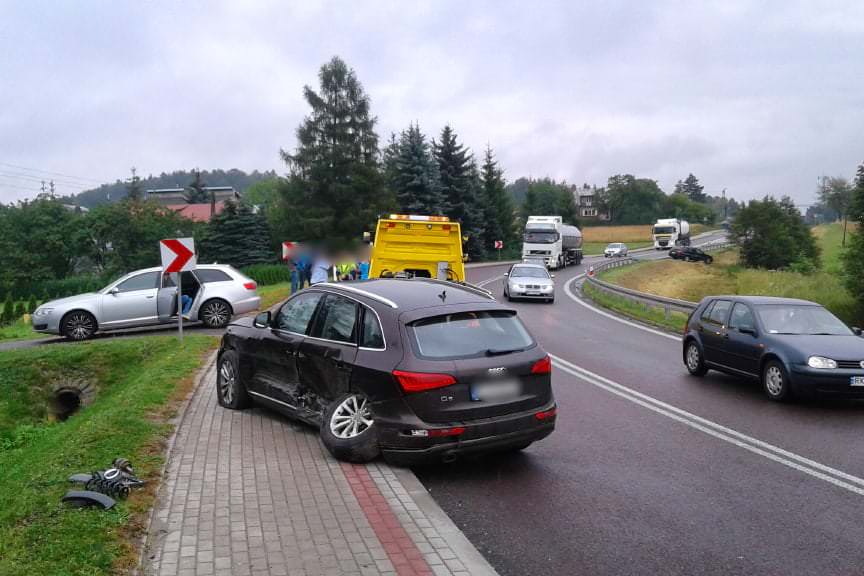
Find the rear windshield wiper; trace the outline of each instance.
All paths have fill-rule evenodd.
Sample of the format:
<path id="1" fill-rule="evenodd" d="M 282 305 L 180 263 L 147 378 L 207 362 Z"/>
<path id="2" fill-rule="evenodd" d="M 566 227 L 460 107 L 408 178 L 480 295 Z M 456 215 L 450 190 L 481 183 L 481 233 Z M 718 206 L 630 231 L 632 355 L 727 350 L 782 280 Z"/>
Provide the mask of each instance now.
<path id="1" fill-rule="evenodd" d="M 502 349 L 495 349 L 491 348 L 486 350 L 485 354 L 488 356 L 492 356 L 508 354 L 522 351 L 526 348 Z"/>

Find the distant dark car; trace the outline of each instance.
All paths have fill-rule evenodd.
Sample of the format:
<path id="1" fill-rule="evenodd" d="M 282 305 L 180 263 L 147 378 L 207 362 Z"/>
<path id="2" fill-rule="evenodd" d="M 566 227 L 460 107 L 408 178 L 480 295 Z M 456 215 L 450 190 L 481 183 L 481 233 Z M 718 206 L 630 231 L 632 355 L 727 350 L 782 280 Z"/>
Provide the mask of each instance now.
<path id="1" fill-rule="evenodd" d="M 714 261 L 712 256 L 697 248 L 687 246 L 689 247 L 676 247 L 669 250 L 669 257 L 675 259 L 687 261 L 701 261 L 710 264 Z"/>
<path id="2" fill-rule="evenodd" d="M 864 339 L 859 328 L 851 329 L 822 306 L 805 300 L 748 296 L 715 296 L 703 299 L 688 320 L 683 339 L 683 360 L 690 374 L 702 376 L 710 369 L 760 380 L 766 396 L 773 400 L 784 401 L 795 396 L 805 398 L 821 395 L 864 397 Z"/>
<path id="3" fill-rule="evenodd" d="M 552 433 L 557 410 L 551 387 L 551 360 L 517 317 L 516 311 L 495 301 L 486 291 L 464 285 L 428 279 L 377 279 L 368 281 L 318 284 L 291 297 L 274 313 L 268 312 L 230 324 L 219 349 L 217 391 L 220 405 L 239 410 L 254 401 L 318 427 L 323 443 L 337 459 L 366 462 L 382 452 L 388 460 L 409 463 L 438 458 L 451 460 L 464 453 L 494 450 L 520 450 Z"/>

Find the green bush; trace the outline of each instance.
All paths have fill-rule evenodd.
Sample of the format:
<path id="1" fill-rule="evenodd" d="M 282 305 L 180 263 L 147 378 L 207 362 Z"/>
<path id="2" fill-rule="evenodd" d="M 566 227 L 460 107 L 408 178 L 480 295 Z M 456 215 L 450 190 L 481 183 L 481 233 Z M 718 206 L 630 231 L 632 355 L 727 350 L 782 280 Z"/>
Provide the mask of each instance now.
<path id="1" fill-rule="evenodd" d="M 31 295 L 28 301 L 27 307 L 27 311 L 29 314 L 33 314 L 37 308 L 38 304 L 36 298 L 34 294 L 31 294 Z"/>
<path id="2" fill-rule="evenodd" d="M 2 315 L 0 315 L 0 323 L 7 324 L 11 323 L 14 318 L 14 305 L 11 293 L 6 295 L 7 296 L 3 306 Z"/>
<path id="3" fill-rule="evenodd" d="M 270 285 L 287 282 L 290 282 L 290 271 L 287 265 L 277 265 L 259 264 L 242 268 L 242 273 L 253 279 L 260 286 Z"/>
<path id="4" fill-rule="evenodd" d="M 15 306 L 13 312 L 13 316 L 14 314 L 13 320 L 16 320 L 22 317 L 26 314 L 26 309 L 25 305 L 23 301 L 18 301 Z"/>

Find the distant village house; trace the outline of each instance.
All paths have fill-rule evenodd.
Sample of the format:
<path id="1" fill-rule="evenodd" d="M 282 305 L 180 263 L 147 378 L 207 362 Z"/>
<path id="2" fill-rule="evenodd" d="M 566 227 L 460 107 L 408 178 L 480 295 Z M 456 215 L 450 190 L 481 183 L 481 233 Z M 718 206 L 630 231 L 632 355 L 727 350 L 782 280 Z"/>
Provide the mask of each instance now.
<path id="1" fill-rule="evenodd" d="M 227 200 L 239 201 L 241 197 L 240 193 L 231 186 L 215 186 L 202 188 L 208 193 L 209 203 L 191 204 L 186 201 L 186 189 L 180 188 L 155 189 L 146 191 L 147 199 L 156 201 L 160 204 L 176 212 L 187 219 L 197 222 L 209 222 L 212 217 L 223 211 Z"/>

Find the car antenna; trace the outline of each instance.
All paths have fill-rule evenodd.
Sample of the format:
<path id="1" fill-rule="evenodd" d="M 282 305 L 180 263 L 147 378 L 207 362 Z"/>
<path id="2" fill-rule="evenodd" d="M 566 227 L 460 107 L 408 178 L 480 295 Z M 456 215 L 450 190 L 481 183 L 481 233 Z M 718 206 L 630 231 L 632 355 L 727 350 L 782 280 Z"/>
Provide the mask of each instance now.
<path id="1" fill-rule="evenodd" d="M 441 294 L 438 295 L 438 297 L 443 301 L 441 302 L 445 302 L 446 298 L 446 290 L 442 290 Z"/>

